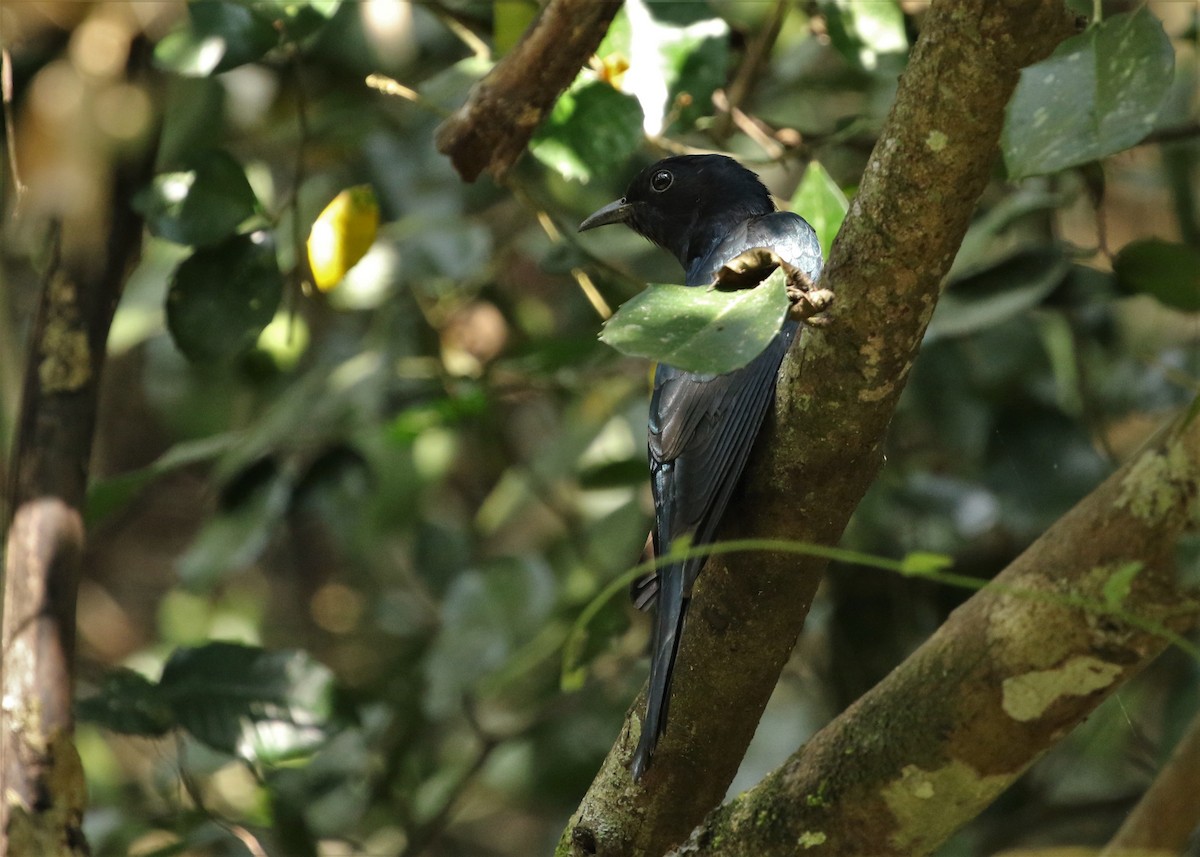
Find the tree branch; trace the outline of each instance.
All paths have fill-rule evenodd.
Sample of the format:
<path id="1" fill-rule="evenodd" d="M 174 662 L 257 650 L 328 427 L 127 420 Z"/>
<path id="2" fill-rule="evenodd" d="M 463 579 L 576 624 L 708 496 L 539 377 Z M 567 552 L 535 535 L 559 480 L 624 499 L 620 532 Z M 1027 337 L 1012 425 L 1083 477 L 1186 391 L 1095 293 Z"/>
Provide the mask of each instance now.
<path id="1" fill-rule="evenodd" d="M 819 285 L 836 294 L 830 325 L 808 330 L 783 366 L 775 409 L 721 531 L 722 538 L 777 537 L 834 545 L 878 469 L 884 435 L 946 274 L 991 171 L 1006 106 L 1022 67 L 1042 58 L 1074 30 L 1073 18 L 1061 0 L 940 0 L 928 12 L 891 112 Z M 681 840 L 723 797 L 800 630 L 826 562 L 755 554 L 712 559 L 699 578 L 677 664 L 670 723 L 647 775 L 634 785 L 625 766 L 637 737 L 641 698 L 632 706 L 627 723 L 559 844 L 558 855 L 660 854 Z"/>
<path id="2" fill-rule="evenodd" d="M 80 826 L 85 794 L 82 771 L 71 741 L 76 594 L 83 541 L 82 515 L 106 344 L 112 319 L 128 270 L 140 250 L 142 221 L 129 204 L 135 191 L 150 181 L 154 148 L 148 146 L 138 159 L 115 167 L 106 237 L 71 235 L 67 225 L 61 265 L 53 262 L 45 280 L 28 352 L 17 440 L 12 455 L 8 502 L 14 516 L 7 533 L 2 640 L 3 706 L 0 710 L 0 795 L 0 854 L 87 854 Z"/>
<path id="3" fill-rule="evenodd" d="M 620 6 L 620 0 L 551 0 L 518 43 L 473 89 L 466 104 L 440 126 L 436 136 L 438 150 L 449 157 L 464 181 L 474 181 L 484 169 L 498 180 L 513 166 L 561 92 L 567 88 L 598 46 Z"/>
<path id="4" fill-rule="evenodd" d="M 1159 627 L 1175 634 L 1195 625 L 1200 611 L 1175 588 L 1175 540 L 1200 509 L 1200 420 L 1181 421 L 1156 444 L 1130 461 L 1048 530 L 988 586 L 958 609 L 920 649 L 754 788 L 717 810 L 692 836 L 683 853 L 716 857 L 794 855 L 798 843 L 834 854 L 919 855 L 931 853 L 1000 794 L 1039 757 L 1169 644 Z M 1128 595 L 1113 609 L 1110 582 L 1133 562 L 1142 563 Z M 1199 806 L 1193 789 L 1173 806 L 1191 805 L 1189 832 Z M 1195 770 L 1177 771 L 1176 778 L 1195 779 Z"/>

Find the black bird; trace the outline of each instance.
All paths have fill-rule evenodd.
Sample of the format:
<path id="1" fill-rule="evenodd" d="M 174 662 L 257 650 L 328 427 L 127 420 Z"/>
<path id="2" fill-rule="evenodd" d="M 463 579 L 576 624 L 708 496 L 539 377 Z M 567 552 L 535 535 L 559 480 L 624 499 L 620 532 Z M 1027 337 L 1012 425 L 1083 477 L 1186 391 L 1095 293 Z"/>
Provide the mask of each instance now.
<path id="1" fill-rule="evenodd" d="M 763 353 L 742 369 L 723 375 L 697 374 L 659 363 L 655 375 L 648 422 L 649 464 L 656 517 L 652 538 L 656 556 L 670 551 L 673 540 L 688 534 L 694 546 L 711 543 L 774 396 L 777 371 L 800 325 L 788 320 Z M 686 272 L 686 286 L 710 285 L 720 267 L 747 249 L 766 247 L 816 280 L 823 263 L 815 230 L 797 214 L 778 211 L 758 176 L 729 157 L 717 155 L 693 155 L 667 158 L 641 171 L 629 185 L 624 197 L 596 211 L 580 224 L 579 231 L 620 222 L 676 256 Z M 631 769 L 635 781 L 646 771 L 666 723 L 671 676 L 692 586 L 704 559 L 697 558 L 659 568 L 654 581 L 658 600 L 651 646 L 651 663 L 646 715 Z"/>

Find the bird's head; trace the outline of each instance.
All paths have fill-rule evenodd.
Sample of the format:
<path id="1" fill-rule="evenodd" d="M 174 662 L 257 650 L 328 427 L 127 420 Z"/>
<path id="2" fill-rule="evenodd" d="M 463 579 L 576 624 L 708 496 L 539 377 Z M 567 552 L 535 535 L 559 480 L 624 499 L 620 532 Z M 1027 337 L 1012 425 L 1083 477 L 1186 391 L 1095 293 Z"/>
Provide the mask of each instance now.
<path id="1" fill-rule="evenodd" d="M 695 259 L 706 254 L 730 229 L 750 217 L 769 213 L 775 210 L 771 197 L 757 175 L 730 158 L 722 155 L 687 155 L 666 158 L 642 170 L 630 183 L 623 197 L 599 209 L 580 224 L 579 232 L 612 223 L 622 223 L 677 257 L 686 270 Z"/>

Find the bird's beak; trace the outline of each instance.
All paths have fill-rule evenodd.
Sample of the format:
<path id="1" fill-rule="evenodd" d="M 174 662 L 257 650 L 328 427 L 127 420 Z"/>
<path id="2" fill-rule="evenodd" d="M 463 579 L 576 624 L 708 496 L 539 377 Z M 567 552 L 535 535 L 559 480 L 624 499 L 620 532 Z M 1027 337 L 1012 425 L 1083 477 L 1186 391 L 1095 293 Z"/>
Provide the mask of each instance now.
<path id="1" fill-rule="evenodd" d="M 604 225 L 627 222 L 631 216 L 633 207 L 622 198 L 606 205 L 596 211 L 588 217 L 579 225 L 578 230 L 580 232 Z"/>

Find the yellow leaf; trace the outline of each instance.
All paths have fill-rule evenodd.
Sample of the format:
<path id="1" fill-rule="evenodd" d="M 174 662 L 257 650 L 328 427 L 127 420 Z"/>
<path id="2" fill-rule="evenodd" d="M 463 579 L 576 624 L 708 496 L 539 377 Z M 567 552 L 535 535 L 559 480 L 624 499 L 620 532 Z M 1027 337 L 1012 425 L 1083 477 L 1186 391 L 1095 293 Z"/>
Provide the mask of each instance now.
<path id="1" fill-rule="evenodd" d="M 379 206 L 371 185 L 360 185 L 342 190 L 326 207 L 317 218 L 312 227 L 306 243 L 311 271 L 317 287 L 324 292 L 332 291 L 347 273 L 367 252 L 375 240 L 379 222 Z"/>

